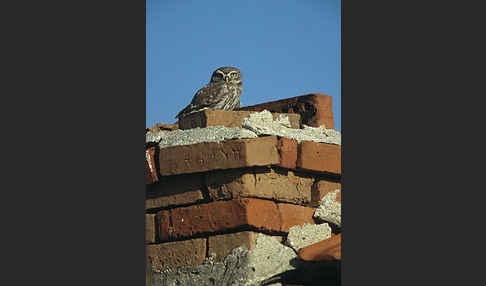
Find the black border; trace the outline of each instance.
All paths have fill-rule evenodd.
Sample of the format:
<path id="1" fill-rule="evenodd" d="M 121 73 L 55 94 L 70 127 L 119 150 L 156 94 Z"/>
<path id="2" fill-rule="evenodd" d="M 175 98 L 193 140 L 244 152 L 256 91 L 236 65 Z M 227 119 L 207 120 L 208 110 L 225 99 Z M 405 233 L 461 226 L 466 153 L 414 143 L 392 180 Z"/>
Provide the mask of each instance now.
<path id="1" fill-rule="evenodd" d="M 5 136 L 2 183 L 9 184 L 2 188 L 2 223 L 3 266 L 2 285 L 44 284 L 49 285 L 145 285 L 145 263 L 144 246 L 145 224 L 144 212 L 145 178 L 144 170 L 145 92 L 146 1 L 34 2 L 30 4 L 19 2 L 18 6 L 1 9 L 13 18 L 5 20 L 9 30 L 2 42 L 11 49 L 3 55 L 13 62 L 6 66 L 8 74 L 4 79 L 5 85 L 10 85 L 10 92 L 2 92 L 4 102 L 2 110 Z"/>
<path id="2" fill-rule="evenodd" d="M 466 34 L 477 40 L 483 26 L 478 23 L 480 9 L 465 4 L 425 1 L 400 2 L 386 1 L 358 1 L 342 0 L 342 126 L 343 200 L 342 285 L 472 285 L 483 279 L 481 273 L 475 280 L 473 270 L 479 267 L 471 259 L 478 251 L 474 231 L 480 223 L 474 224 L 477 214 L 474 210 L 482 209 L 473 194 L 483 183 L 473 184 L 474 174 L 482 172 L 469 161 L 479 155 L 471 150 L 476 141 L 472 136 L 482 129 L 473 127 L 477 119 L 470 118 L 484 112 L 473 110 L 478 106 L 467 96 L 476 97 L 482 88 L 475 88 L 473 81 L 478 75 L 468 64 L 476 64 L 481 55 L 473 54 L 478 45 L 465 39 Z"/>

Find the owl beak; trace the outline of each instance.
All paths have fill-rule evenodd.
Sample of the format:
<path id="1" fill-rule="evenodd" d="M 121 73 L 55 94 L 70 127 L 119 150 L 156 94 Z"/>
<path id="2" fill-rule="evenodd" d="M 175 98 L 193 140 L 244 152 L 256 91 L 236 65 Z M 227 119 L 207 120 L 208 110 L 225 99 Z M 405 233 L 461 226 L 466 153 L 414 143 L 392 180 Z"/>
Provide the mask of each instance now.
<path id="1" fill-rule="evenodd" d="M 224 79 L 226 83 L 229 83 L 230 79 L 227 75 Z"/>

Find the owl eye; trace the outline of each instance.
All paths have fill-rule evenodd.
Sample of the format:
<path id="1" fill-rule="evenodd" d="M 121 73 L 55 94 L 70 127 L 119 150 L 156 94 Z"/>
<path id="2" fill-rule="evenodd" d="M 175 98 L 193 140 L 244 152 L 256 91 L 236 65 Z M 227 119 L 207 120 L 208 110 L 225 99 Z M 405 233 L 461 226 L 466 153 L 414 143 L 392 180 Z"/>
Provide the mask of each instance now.
<path id="1" fill-rule="evenodd" d="M 234 78 L 236 78 L 238 75 L 239 74 L 233 73 L 231 76 Z"/>

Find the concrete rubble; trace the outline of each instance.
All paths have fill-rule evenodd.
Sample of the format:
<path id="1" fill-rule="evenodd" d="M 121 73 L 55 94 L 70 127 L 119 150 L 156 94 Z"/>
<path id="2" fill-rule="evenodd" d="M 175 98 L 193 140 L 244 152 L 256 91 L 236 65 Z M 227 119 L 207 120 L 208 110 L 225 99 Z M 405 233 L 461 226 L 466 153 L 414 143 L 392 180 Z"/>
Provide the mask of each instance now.
<path id="1" fill-rule="evenodd" d="M 341 227 L 341 204 L 336 200 L 337 194 L 341 190 L 336 190 L 329 193 L 322 198 L 320 206 L 316 210 L 314 214 L 314 218 L 322 222 L 329 222 Z"/>
<path id="2" fill-rule="evenodd" d="M 207 285 L 222 286 L 228 285 L 249 286 L 255 286 L 260 285 L 260 282 L 268 278 L 286 271 L 295 269 L 299 266 L 296 262 L 296 253 L 290 248 L 282 244 L 274 238 L 263 234 L 258 234 L 255 249 L 251 250 L 241 247 L 236 248 L 225 258 L 224 262 L 214 262 L 214 256 L 208 257 L 202 265 L 194 267 L 178 267 L 174 269 L 166 269 L 161 271 L 153 270 L 151 285 L 156 286 L 174 286 L 178 285 L 201 286 Z M 274 286 L 281 285 L 281 283 L 268 284 Z"/>
<path id="3" fill-rule="evenodd" d="M 250 114 L 248 117 L 243 120 L 242 127 L 252 131 L 259 135 L 274 135 L 294 139 L 299 142 L 304 141 L 311 141 L 332 144 L 341 145 L 341 136 L 340 132 L 330 129 L 326 129 L 325 126 L 315 127 L 303 126 L 303 129 L 296 129 L 290 128 L 290 123 L 287 116 L 281 115 L 274 121 L 272 115 L 269 111 L 265 110 L 264 111 Z"/>
<path id="4" fill-rule="evenodd" d="M 146 138 L 145 139 L 146 143 L 158 143 L 161 139 L 167 132 L 159 131 L 147 131 L 145 135 Z"/>
<path id="5" fill-rule="evenodd" d="M 313 244 L 330 238 L 331 236 L 331 229 L 328 223 L 313 225 L 315 224 L 305 224 L 301 226 L 294 226 L 290 228 L 287 238 L 287 245 L 297 251 L 305 247 Z"/>
<path id="6" fill-rule="evenodd" d="M 255 138 L 259 137 L 255 133 L 244 128 L 234 127 L 211 126 L 204 128 L 196 128 L 184 130 L 176 130 L 169 132 L 148 132 L 146 136 L 146 143 L 153 142 L 158 143 L 160 148 L 172 146 L 190 145 L 205 142 L 221 142 L 227 140 L 234 139 Z"/>
<path id="7" fill-rule="evenodd" d="M 236 127 L 211 126 L 204 128 L 196 128 L 184 130 L 175 130 L 170 132 L 164 131 L 160 131 L 156 132 L 150 131 L 146 133 L 146 143 L 158 143 L 160 148 L 172 146 L 188 145 L 205 142 L 220 142 L 233 139 L 255 138 L 259 136 L 270 135 L 274 135 L 297 140 L 299 142 L 304 141 L 311 141 L 332 144 L 341 145 L 341 136 L 340 132 L 330 129 L 326 129 L 325 126 L 315 127 L 304 126 L 300 129 L 291 128 L 290 122 L 287 116 L 283 115 L 279 115 L 277 119 L 273 120 L 272 114 L 268 111 L 264 110 L 265 111 L 253 113 L 243 120 L 242 128 Z"/>
<path id="8" fill-rule="evenodd" d="M 296 258 L 296 254 L 292 249 L 285 246 L 272 237 L 261 234 L 260 233 L 257 237 L 256 248 L 250 252 L 250 257 L 249 261 L 252 269 L 256 269 L 246 285 L 258 285 L 257 282 L 281 273 L 285 271 L 295 269 L 295 267 L 291 263 L 292 260 Z"/>

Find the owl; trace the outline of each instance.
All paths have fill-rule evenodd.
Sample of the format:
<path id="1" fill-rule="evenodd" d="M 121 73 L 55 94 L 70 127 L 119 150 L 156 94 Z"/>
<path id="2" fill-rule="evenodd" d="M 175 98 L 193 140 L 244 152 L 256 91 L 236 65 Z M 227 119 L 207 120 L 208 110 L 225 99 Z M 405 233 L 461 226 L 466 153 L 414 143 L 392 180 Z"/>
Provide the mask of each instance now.
<path id="1" fill-rule="evenodd" d="M 233 110 L 240 107 L 240 98 L 242 91 L 242 75 L 240 69 L 233 67 L 220 67 L 213 72 L 209 83 L 197 91 L 189 105 L 179 112 L 176 118 L 180 119 L 192 113 L 206 109 Z"/>

